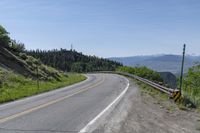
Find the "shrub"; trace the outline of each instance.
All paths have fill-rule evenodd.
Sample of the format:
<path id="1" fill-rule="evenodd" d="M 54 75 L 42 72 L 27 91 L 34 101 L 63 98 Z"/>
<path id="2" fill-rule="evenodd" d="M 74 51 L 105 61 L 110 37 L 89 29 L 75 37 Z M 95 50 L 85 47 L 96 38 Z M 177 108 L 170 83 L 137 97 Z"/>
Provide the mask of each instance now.
<path id="1" fill-rule="evenodd" d="M 118 67 L 117 71 L 127 72 L 131 74 L 136 75 L 143 78 L 149 79 L 149 80 L 157 82 L 157 83 L 162 82 L 163 82 L 163 80 L 160 75 L 161 74 L 159 74 L 156 72 L 146 67 L 130 67 L 125 66 L 121 67 Z"/>
<path id="2" fill-rule="evenodd" d="M 11 40 L 11 44 L 10 47 L 12 50 L 13 51 L 17 53 L 20 53 L 25 51 L 25 45 L 23 43 L 19 42 L 18 42 L 15 40 Z"/>
<path id="3" fill-rule="evenodd" d="M 188 70 L 188 72 L 185 78 L 184 77 L 183 88 L 183 95 L 193 102 L 197 107 L 200 107 L 200 64 L 199 64 L 195 66 L 194 66 Z"/>
<path id="4" fill-rule="evenodd" d="M 0 88 L 4 87 L 3 86 L 3 82 L 4 81 L 0 80 Z"/>
<path id="5" fill-rule="evenodd" d="M 0 44 L 4 46 L 9 47 L 10 39 L 11 38 L 7 35 L 9 34 L 6 30 L 5 28 L 0 25 Z"/>
<path id="6" fill-rule="evenodd" d="M 28 58 L 26 54 L 24 53 L 20 53 L 19 55 L 21 59 L 26 60 Z"/>

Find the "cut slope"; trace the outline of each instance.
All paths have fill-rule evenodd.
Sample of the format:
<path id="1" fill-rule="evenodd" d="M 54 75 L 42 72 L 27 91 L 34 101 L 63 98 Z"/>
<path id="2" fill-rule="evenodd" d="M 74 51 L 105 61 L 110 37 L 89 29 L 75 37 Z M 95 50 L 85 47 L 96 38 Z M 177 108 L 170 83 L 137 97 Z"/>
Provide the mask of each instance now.
<path id="1" fill-rule="evenodd" d="M 46 66 L 42 64 L 39 60 L 34 58 L 30 56 L 28 56 L 24 53 L 25 47 L 24 49 L 24 44 L 20 43 L 18 43 L 14 40 L 10 39 L 9 35 L 8 37 L 8 33 L 1 25 L 0 28 L 0 66 L 8 70 L 10 70 L 27 77 L 33 78 L 37 78 L 38 77 L 43 80 L 54 79 L 59 79 L 59 72 L 52 68 Z"/>

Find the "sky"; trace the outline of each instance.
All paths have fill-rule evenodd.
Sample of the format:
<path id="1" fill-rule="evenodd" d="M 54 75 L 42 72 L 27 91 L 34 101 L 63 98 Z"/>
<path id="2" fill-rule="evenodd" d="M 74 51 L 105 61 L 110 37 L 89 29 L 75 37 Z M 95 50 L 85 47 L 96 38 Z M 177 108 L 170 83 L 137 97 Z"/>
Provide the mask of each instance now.
<path id="1" fill-rule="evenodd" d="M 186 51 L 187 54 L 200 55 L 200 0 L 0 0 L 0 25 L 6 28 L 12 38 L 24 43 L 27 49 L 58 49 L 63 48 L 70 49 L 72 43 L 74 48 L 74 49 L 85 54 L 103 57 L 120 57 L 140 55 L 173 54 L 181 54 L 184 42 L 187 46 Z"/>

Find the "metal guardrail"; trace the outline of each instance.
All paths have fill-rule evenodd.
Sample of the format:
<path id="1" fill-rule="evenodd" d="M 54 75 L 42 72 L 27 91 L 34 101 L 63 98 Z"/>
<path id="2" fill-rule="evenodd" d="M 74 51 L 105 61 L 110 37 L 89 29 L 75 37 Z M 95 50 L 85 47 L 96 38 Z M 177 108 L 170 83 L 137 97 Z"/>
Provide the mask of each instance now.
<path id="1" fill-rule="evenodd" d="M 102 71 L 99 73 L 109 73 L 118 74 L 130 77 L 138 80 L 144 83 L 149 85 L 158 90 L 169 95 L 171 97 L 176 101 L 179 97 L 177 99 L 177 95 L 181 95 L 180 94 L 179 92 L 181 92 L 177 89 L 168 88 L 159 84 L 153 82 L 144 78 L 142 78 L 138 76 L 128 73 L 124 72 L 120 72 L 108 71 Z"/>

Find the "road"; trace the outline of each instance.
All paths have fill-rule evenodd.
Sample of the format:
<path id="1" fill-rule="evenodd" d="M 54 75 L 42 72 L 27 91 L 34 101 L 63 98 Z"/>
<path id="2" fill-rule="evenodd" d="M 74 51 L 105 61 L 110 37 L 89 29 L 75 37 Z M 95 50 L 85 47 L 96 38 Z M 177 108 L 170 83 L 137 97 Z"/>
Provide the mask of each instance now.
<path id="1" fill-rule="evenodd" d="M 63 132 L 71 132 L 78 133 L 82 129 L 97 116 L 115 100 L 127 87 L 128 83 L 127 79 L 122 76 L 113 74 L 87 74 L 88 78 L 87 80 L 72 86 L 67 87 L 35 96 L 27 98 L 6 104 L 0 105 L 0 133 L 45 133 L 54 132 L 58 133 Z"/>

